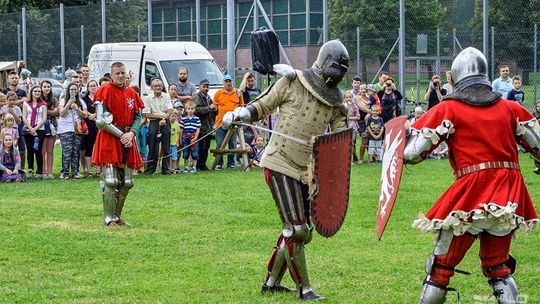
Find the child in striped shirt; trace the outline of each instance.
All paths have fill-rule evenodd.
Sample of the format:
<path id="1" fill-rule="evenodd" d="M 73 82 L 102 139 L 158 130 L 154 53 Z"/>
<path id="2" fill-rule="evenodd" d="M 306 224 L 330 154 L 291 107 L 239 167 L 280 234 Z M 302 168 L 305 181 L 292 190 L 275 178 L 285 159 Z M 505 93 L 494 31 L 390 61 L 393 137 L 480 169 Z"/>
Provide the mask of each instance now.
<path id="1" fill-rule="evenodd" d="M 194 115 L 196 104 L 192 101 L 187 101 L 184 106 L 186 112 L 186 116 L 182 117 L 180 124 L 180 137 L 182 140 L 183 151 L 184 165 L 183 173 L 196 173 L 197 171 L 196 167 L 198 158 L 198 145 L 196 142 L 200 132 L 201 124 L 200 118 Z M 191 164 L 191 172 L 189 167 Z"/>

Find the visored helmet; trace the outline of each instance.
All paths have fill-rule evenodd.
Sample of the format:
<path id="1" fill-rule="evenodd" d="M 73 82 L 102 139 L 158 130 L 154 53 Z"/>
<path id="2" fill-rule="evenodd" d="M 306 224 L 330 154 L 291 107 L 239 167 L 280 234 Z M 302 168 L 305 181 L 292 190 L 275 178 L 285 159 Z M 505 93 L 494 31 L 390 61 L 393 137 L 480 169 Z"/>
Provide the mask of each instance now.
<path id="1" fill-rule="evenodd" d="M 334 89 L 345 76 L 349 68 L 349 55 L 347 50 L 340 40 L 331 40 L 324 44 L 319 51 L 317 59 L 314 64 L 314 68 L 316 68 L 328 86 Z"/>
<path id="2" fill-rule="evenodd" d="M 486 58 L 482 52 L 473 47 L 468 47 L 459 53 L 453 61 L 451 69 L 452 78 L 454 82 L 454 87 L 458 92 L 474 84 L 479 84 L 491 86 L 487 72 L 488 72 L 488 67 Z"/>

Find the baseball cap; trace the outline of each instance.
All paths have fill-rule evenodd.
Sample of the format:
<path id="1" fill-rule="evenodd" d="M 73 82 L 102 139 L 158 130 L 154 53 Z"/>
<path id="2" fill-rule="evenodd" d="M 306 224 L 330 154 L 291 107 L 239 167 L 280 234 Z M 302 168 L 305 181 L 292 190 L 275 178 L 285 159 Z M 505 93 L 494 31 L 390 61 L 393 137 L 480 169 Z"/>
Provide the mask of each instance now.
<path id="1" fill-rule="evenodd" d="M 232 81 L 233 79 L 231 75 L 225 74 L 223 79 L 225 80 L 223 81 Z"/>
<path id="2" fill-rule="evenodd" d="M 373 84 L 368 84 L 367 86 L 367 90 L 369 90 L 374 91 L 374 87 Z"/>
<path id="3" fill-rule="evenodd" d="M 202 79 L 199 84 L 199 85 L 208 84 L 209 84 L 209 81 L 206 79 Z"/>

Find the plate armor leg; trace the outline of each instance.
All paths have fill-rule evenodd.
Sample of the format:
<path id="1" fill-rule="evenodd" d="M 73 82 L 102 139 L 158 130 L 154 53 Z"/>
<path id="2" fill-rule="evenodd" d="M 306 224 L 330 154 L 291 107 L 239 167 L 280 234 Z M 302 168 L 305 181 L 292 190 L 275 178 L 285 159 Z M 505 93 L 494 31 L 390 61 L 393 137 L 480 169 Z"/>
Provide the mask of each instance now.
<path id="1" fill-rule="evenodd" d="M 120 221 L 125 200 L 128 194 L 130 189 L 132 188 L 134 184 L 133 173 L 132 169 L 126 167 L 122 169 L 118 169 L 118 173 L 119 183 L 117 195 L 117 202 L 115 210 L 115 214 Z"/>
<path id="2" fill-rule="evenodd" d="M 313 291 L 310 284 L 305 255 L 304 245 L 310 242 L 312 235 L 312 228 L 309 222 L 309 201 L 308 186 L 294 179 L 282 174 L 269 170 L 266 174 L 268 184 L 271 191 L 283 224 L 283 229 L 282 234 L 284 242 L 284 256 L 292 278 L 296 284 L 300 299 L 319 300 L 325 299 Z M 279 250 L 276 255 L 276 261 L 280 254 Z M 275 274 L 279 274 L 278 268 Z M 276 263 L 274 263 L 274 268 L 276 267 Z"/>
<path id="3" fill-rule="evenodd" d="M 499 304 L 513 304 L 522 303 L 514 277 L 511 275 L 506 276 L 506 277 L 498 279 L 493 279 L 489 280 L 489 283 L 492 287 L 494 296 L 496 297 Z"/>
<path id="4" fill-rule="evenodd" d="M 271 258 L 268 264 L 268 271 L 265 284 L 268 286 L 279 286 L 282 279 L 287 269 L 287 265 L 285 255 L 286 248 L 285 247 L 285 240 L 283 236 L 284 235 L 280 235 L 277 241 Z"/>
<path id="5" fill-rule="evenodd" d="M 444 303 L 450 278 L 454 275 L 456 266 L 460 263 L 464 256 L 475 240 L 475 236 L 467 233 L 460 236 L 454 236 L 452 232 L 447 230 L 441 230 L 433 253 L 428 259 L 426 263 L 426 276 L 420 298 L 418 303 L 425 304 Z"/>
<path id="6" fill-rule="evenodd" d="M 480 256 L 484 273 L 489 278 L 488 282 L 493 289 L 493 293 L 499 304 L 522 303 L 515 280 L 512 274 L 515 269 L 516 261 L 509 253 L 512 237 L 512 233 L 505 236 L 495 236 L 483 231 L 480 235 Z"/>
<path id="7" fill-rule="evenodd" d="M 111 166 L 107 166 L 102 168 L 102 175 L 100 183 L 100 186 L 102 190 L 103 200 L 104 220 L 104 224 L 107 225 L 112 222 L 116 222 L 118 219 L 115 213 L 117 202 L 117 185 L 118 187 L 117 169 Z"/>

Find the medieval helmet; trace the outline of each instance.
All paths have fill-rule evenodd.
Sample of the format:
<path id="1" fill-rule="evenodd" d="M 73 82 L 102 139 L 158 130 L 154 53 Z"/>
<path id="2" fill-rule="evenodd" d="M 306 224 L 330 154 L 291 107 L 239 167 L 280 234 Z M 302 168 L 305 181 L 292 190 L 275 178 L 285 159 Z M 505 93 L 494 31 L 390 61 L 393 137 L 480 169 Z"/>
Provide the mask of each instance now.
<path id="1" fill-rule="evenodd" d="M 456 91 L 460 91 L 472 85 L 480 84 L 492 87 L 487 74 L 488 68 L 486 58 L 482 52 L 473 47 L 468 47 L 459 53 L 453 61 L 451 69 L 452 79 L 454 83 L 454 87 Z"/>
<path id="2" fill-rule="evenodd" d="M 317 59 L 312 66 L 324 80 L 328 86 L 333 88 L 336 87 L 345 76 L 349 68 L 349 55 L 347 50 L 340 40 L 331 40 L 322 45 L 319 51 Z"/>

